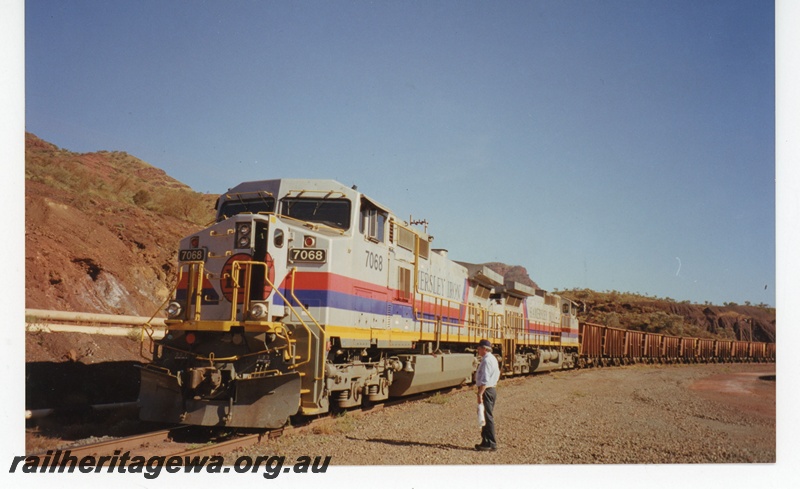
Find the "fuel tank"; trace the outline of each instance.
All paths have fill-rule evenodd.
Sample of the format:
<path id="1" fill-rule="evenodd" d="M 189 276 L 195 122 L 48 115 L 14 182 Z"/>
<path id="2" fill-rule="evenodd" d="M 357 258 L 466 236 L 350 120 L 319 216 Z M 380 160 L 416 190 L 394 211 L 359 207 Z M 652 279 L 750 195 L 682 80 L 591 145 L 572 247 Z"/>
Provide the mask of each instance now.
<path id="1" fill-rule="evenodd" d="M 399 360 L 403 363 L 403 369 L 395 373 L 389 391 L 390 397 L 399 397 L 437 389 L 455 386 L 471 382 L 475 367 L 476 355 L 464 353 L 447 353 L 445 354 L 418 354 L 398 355 Z"/>

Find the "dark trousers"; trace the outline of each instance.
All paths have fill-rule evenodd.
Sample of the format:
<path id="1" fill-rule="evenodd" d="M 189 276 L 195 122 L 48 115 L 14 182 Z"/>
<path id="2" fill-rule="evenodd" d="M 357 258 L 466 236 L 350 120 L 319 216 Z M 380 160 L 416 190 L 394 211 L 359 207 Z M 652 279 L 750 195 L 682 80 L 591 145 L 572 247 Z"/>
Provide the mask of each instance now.
<path id="1" fill-rule="evenodd" d="M 482 438 L 481 444 L 485 446 L 496 447 L 495 424 L 493 414 L 493 410 L 496 398 L 496 389 L 493 387 L 488 387 L 483 394 L 483 399 L 485 418 L 485 424 L 482 428 L 481 434 Z"/>

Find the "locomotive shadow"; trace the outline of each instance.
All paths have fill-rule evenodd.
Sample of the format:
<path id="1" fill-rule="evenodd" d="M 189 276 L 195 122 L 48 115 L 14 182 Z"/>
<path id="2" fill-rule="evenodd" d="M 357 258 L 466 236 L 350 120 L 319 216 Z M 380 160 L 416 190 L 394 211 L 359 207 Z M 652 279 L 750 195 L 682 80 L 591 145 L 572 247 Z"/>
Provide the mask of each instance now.
<path id="1" fill-rule="evenodd" d="M 378 438 L 359 438 L 350 436 L 346 436 L 347 439 L 358 441 L 364 441 L 372 443 L 378 443 L 395 446 L 412 446 L 452 450 L 461 450 L 473 452 L 475 448 L 450 444 L 440 443 L 430 443 L 402 440 L 397 440 Z"/>
<path id="2" fill-rule="evenodd" d="M 142 422 L 138 420 L 138 408 L 128 406 L 123 409 L 95 410 L 92 405 L 105 404 L 132 403 L 138 400 L 140 362 L 131 361 L 104 362 L 93 364 L 67 361 L 63 362 L 27 362 L 25 368 L 25 407 L 29 410 L 52 409 L 52 414 L 26 421 L 26 428 L 47 436 L 53 436 L 68 440 L 107 435 L 122 436 L 141 430 Z"/>
<path id="3" fill-rule="evenodd" d="M 95 404 L 105 404 L 137 401 L 140 379 L 139 367 L 142 362 L 130 361 L 102 362 L 94 364 L 67 361 L 65 362 L 28 362 L 25 367 L 25 401 L 26 409 L 44 409 L 48 408 L 77 410 Z"/>

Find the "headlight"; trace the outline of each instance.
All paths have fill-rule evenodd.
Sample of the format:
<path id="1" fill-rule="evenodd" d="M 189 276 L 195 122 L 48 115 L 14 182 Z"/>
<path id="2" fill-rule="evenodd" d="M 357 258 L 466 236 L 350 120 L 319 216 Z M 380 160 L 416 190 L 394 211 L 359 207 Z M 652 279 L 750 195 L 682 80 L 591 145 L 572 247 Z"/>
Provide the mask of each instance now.
<path id="1" fill-rule="evenodd" d="M 182 307 L 180 303 L 173 301 L 166 307 L 166 312 L 169 318 L 174 318 L 179 316 L 182 312 Z"/>
<path id="2" fill-rule="evenodd" d="M 251 241 L 251 223 L 246 222 L 242 223 L 237 223 L 236 230 L 236 244 L 237 248 L 249 248 Z"/>
<path id="3" fill-rule="evenodd" d="M 259 320 L 266 318 L 268 311 L 266 305 L 261 303 L 257 303 L 252 305 L 250 309 L 249 314 L 252 319 Z"/>

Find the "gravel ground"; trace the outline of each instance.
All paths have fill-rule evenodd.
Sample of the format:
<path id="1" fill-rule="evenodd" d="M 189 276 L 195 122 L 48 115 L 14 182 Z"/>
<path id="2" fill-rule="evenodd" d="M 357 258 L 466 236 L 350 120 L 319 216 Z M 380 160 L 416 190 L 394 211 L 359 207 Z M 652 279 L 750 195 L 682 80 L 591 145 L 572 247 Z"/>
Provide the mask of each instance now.
<path id="1" fill-rule="evenodd" d="M 479 442 L 474 391 L 437 395 L 421 401 L 392 406 L 364 415 L 349 413 L 304 433 L 286 435 L 255 448 L 231 453 L 225 460 L 231 464 L 238 455 L 282 455 L 291 460 L 304 455 L 332 455 L 331 466 L 391 465 L 618 464 L 774 463 L 776 459 L 775 382 L 758 379 L 763 375 L 775 375 L 775 365 L 738 364 L 722 365 L 637 366 L 559 372 L 503 381 L 498 388 L 496 416 L 499 449 L 495 452 L 476 452 L 473 445 Z"/>

